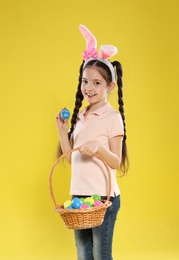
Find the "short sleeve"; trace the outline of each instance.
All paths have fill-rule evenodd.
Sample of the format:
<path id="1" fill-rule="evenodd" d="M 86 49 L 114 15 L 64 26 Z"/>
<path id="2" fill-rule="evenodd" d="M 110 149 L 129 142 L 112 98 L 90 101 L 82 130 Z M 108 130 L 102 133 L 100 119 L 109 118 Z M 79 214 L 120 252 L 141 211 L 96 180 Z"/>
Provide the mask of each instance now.
<path id="1" fill-rule="evenodd" d="M 117 136 L 123 136 L 124 134 L 124 128 L 122 118 L 120 114 L 120 113 L 117 112 L 112 115 L 111 116 L 109 123 L 108 130 L 108 137 L 111 138 Z"/>

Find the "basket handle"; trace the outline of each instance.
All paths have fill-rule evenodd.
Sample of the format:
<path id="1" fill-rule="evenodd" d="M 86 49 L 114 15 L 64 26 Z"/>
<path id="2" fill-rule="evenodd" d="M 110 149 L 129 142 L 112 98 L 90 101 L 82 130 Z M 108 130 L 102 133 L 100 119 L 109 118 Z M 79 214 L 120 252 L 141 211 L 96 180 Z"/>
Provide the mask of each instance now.
<path id="1" fill-rule="evenodd" d="M 53 190 L 52 183 L 52 177 L 54 169 L 56 166 L 61 160 L 63 158 L 67 155 L 70 154 L 75 151 L 79 151 L 79 148 L 74 148 L 63 154 L 58 158 L 52 167 L 50 173 L 49 181 L 50 189 L 50 193 L 55 206 L 59 205 L 56 202 Z M 111 188 L 111 174 L 109 170 L 108 166 L 104 159 L 97 153 L 95 153 L 94 156 L 103 162 L 104 165 L 107 171 L 108 177 L 108 194 L 107 198 L 108 202 L 110 200 Z"/>

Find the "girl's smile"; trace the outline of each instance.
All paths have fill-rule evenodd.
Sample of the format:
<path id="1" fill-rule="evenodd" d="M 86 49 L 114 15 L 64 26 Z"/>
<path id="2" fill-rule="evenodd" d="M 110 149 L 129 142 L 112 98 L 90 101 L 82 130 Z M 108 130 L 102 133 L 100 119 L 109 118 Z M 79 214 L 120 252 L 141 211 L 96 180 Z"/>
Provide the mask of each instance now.
<path id="1" fill-rule="evenodd" d="M 96 96 L 96 94 L 88 93 L 86 92 L 85 94 L 89 97 L 87 98 L 91 98 L 95 96 Z"/>

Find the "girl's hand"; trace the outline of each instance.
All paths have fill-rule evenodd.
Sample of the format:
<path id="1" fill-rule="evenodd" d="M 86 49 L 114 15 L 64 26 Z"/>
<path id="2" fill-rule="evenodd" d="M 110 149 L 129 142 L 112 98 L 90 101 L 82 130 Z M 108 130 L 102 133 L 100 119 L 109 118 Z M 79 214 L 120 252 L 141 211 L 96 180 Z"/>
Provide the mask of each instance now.
<path id="1" fill-rule="evenodd" d="M 89 141 L 85 143 L 79 147 L 79 151 L 83 154 L 88 156 L 92 156 L 93 155 L 98 151 L 100 146 L 101 146 L 101 143 L 97 141 Z"/>
<path id="2" fill-rule="evenodd" d="M 85 143 L 79 147 L 79 151 L 83 154 L 88 155 L 86 156 L 91 156 L 97 153 L 104 159 L 108 166 L 114 169 L 118 169 L 120 166 L 122 155 L 122 143 L 123 137 L 121 136 L 115 136 L 109 140 L 109 149 L 107 148 L 98 141 L 93 140 Z"/>
<path id="3" fill-rule="evenodd" d="M 60 115 L 61 111 L 60 111 L 58 115 L 56 117 L 56 123 L 58 131 L 60 142 L 60 146 L 62 153 L 66 153 L 68 151 L 72 149 L 72 147 L 68 137 L 68 119 L 63 120 Z M 71 163 L 71 156 L 70 154 L 65 157 L 68 162 Z"/>
<path id="4" fill-rule="evenodd" d="M 61 118 L 60 114 L 62 110 L 61 110 L 57 116 L 56 117 L 56 123 L 58 131 L 60 135 L 63 134 L 68 133 L 68 119 L 64 120 Z"/>

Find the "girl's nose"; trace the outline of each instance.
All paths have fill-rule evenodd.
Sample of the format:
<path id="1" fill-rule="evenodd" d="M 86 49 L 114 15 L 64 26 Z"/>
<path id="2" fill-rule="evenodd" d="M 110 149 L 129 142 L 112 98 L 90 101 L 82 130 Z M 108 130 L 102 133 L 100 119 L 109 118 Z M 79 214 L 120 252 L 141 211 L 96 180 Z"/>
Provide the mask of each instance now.
<path id="1" fill-rule="evenodd" d="M 92 85 L 89 81 L 87 85 L 86 84 L 86 89 L 89 90 L 93 89 L 92 88 Z"/>

